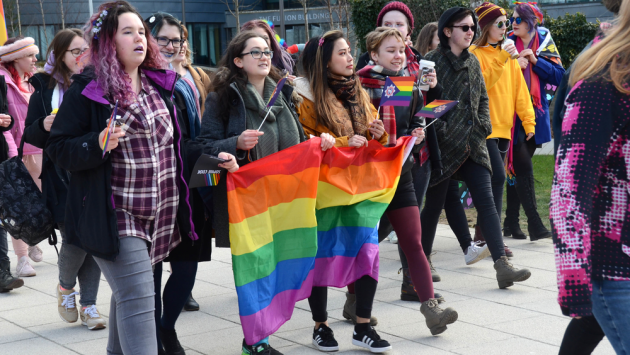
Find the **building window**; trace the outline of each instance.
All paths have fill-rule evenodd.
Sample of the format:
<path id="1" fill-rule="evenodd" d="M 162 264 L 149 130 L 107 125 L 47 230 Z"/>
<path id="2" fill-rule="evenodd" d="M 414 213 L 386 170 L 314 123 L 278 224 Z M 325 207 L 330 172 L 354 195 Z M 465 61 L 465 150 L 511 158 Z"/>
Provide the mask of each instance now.
<path id="1" fill-rule="evenodd" d="M 60 26 L 48 25 L 44 28 L 44 26 L 38 25 L 34 25 L 30 26 L 22 26 L 22 37 L 32 37 L 38 47 L 40 52 L 37 56 L 38 59 L 42 61 L 47 60 L 46 55 L 48 47 L 50 43 L 53 39 L 57 31 L 61 29 Z M 14 37 L 20 35 L 17 33 L 11 33 L 11 37 Z"/>
<path id="2" fill-rule="evenodd" d="M 220 29 L 219 25 L 214 24 L 196 23 L 187 23 L 187 26 L 189 34 L 188 43 L 189 47 L 193 53 L 193 62 L 195 65 L 216 66 L 221 57 L 221 50 Z"/>

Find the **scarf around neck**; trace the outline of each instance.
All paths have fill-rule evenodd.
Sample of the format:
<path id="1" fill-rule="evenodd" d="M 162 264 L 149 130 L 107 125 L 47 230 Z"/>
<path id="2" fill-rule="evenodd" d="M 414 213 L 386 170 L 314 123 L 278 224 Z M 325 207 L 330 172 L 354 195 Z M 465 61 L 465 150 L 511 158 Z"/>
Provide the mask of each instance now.
<path id="1" fill-rule="evenodd" d="M 356 81 L 355 76 L 346 77 L 333 74 L 328 71 L 328 85 L 336 99 L 339 100 L 345 109 L 345 115 L 339 111 L 337 116 L 342 115 L 348 117 L 351 124 L 351 129 L 345 124 L 339 121 L 339 117 L 330 119 L 333 123 L 338 125 L 341 123 L 342 127 L 329 127 L 338 137 L 345 136 L 349 137 L 355 134 L 367 136 L 368 124 L 368 119 L 365 113 L 362 112 L 361 106 L 358 100 L 356 89 Z"/>
<path id="2" fill-rule="evenodd" d="M 404 70 L 396 71 L 387 69 L 370 61 L 368 65 L 357 72 L 363 88 L 368 92 L 372 105 L 378 108 L 381 120 L 383 121 L 385 129 L 389 136 L 388 139 L 387 146 L 395 146 L 397 137 L 395 110 L 394 106 L 386 106 L 380 107 L 383 88 L 387 77 L 393 77 L 404 76 Z"/>
<path id="3" fill-rule="evenodd" d="M 65 91 L 65 82 L 62 75 L 59 73 L 52 74 L 53 69 L 56 62 L 54 51 L 51 52 L 44 66 L 44 71 L 57 81 L 57 86 L 59 94 L 59 99 L 57 105 L 58 108 L 61 104 Z"/>
<path id="4" fill-rule="evenodd" d="M 198 96 L 194 88 L 194 84 L 187 79 L 183 77 L 176 82 L 175 86 L 175 90 L 181 94 L 184 98 L 188 117 L 189 125 L 189 132 L 190 138 L 194 140 L 201 129 L 199 114 L 199 103 Z"/>

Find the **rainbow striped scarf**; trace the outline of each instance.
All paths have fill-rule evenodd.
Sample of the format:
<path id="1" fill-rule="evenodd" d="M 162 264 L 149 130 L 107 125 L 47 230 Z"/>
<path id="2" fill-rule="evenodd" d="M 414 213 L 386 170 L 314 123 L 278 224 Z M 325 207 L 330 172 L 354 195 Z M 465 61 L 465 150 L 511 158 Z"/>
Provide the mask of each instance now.
<path id="1" fill-rule="evenodd" d="M 290 319 L 296 302 L 309 297 L 313 286 L 343 287 L 366 275 L 378 280 L 378 245 L 377 224 L 393 197 L 399 180 L 402 165 L 411 150 L 415 139 L 411 137 L 400 138 L 396 147 L 386 148 L 372 140 L 366 148 L 333 148 L 323 153 L 320 147 L 321 139 L 315 138 L 244 166 L 236 173 L 227 175 L 229 224 L 233 269 L 239 305 L 239 311 L 246 342 L 253 344 L 272 334 Z"/>

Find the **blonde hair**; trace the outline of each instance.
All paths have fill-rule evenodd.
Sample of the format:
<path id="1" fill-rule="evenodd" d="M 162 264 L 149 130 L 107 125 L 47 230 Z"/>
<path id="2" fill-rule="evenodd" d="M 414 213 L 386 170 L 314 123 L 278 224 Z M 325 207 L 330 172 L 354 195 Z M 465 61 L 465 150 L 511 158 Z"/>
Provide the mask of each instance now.
<path id="1" fill-rule="evenodd" d="M 187 67 L 192 65 L 192 52 L 190 48 L 190 44 L 186 45 L 185 59 L 183 65 L 183 67 Z M 182 39 L 188 42 L 188 31 L 186 27 L 187 26 L 181 25 L 182 30 L 183 34 Z"/>
<path id="2" fill-rule="evenodd" d="M 492 21 L 482 28 L 482 30 L 481 34 L 478 39 L 474 41 L 474 45 L 475 44 L 477 48 L 488 45 L 488 40 L 490 33 L 490 31 L 495 25 L 497 17 Z M 501 39 L 498 43 L 498 47 L 502 45 L 505 39 Z"/>
<path id="3" fill-rule="evenodd" d="M 578 81 L 590 78 L 597 75 L 606 69 L 607 73 L 604 74 L 604 78 L 613 83 L 618 91 L 624 94 L 630 94 L 630 1 L 623 1 L 620 9 L 619 16 L 615 19 L 613 27 L 606 33 L 606 37 L 582 54 L 574 63 L 574 67 L 571 71 L 570 81 L 570 85 L 575 85 Z"/>
<path id="4" fill-rule="evenodd" d="M 418 50 L 422 56 L 425 56 L 430 50 L 431 45 L 434 37 L 438 29 L 438 25 L 437 22 L 430 22 L 425 25 L 421 30 L 416 40 L 415 47 Z"/>
<path id="5" fill-rule="evenodd" d="M 393 36 L 400 40 L 401 43 L 405 44 L 405 41 L 400 31 L 394 28 L 386 27 L 378 27 L 373 31 L 367 34 L 366 39 L 367 52 L 371 55 L 372 52 L 377 52 L 383 41 L 389 37 Z"/>

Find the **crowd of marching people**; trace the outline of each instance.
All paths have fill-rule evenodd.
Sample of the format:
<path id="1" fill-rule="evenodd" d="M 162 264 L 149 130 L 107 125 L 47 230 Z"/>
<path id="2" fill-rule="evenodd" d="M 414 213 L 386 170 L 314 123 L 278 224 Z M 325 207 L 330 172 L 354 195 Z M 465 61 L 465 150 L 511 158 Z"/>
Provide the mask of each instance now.
<path id="1" fill-rule="evenodd" d="M 618 17 L 601 31 L 566 72 L 550 31 L 543 26 L 543 14 L 535 3 L 516 3 L 512 13 L 488 1 L 473 10 L 457 6 L 442 13 L 438 22 L 426 24 L 413 44 L 414 14 L 398 0 L 385 4 L 365 42 L 367 52 L 354 59 L 348 38 L 340 31 L 330 31 L 309 40 L 294 58 L 278 43 L 273 29 L 263 20 L 248 21 L 230 42 L 213 77 L 192 65 L 186 27 L 173 15 L 161 11 L 144 18 L 126 0 L 103 3 L 82 29 L 61 29 L 50 43 L 43 69 L 35 67 L 40 50 L 30 37 L 11 38 L 0 47 L 0 132 L 0 160 L 20 159 L 38 188 L 61 239 L 58 258 L 58 313 L 64 322 L 80 322 L 91 330 L 109 328 L 108 354 L 185 354 L 174 329 L 181 311 L 200 309 L 192 295 L 199 262 L 210 262 L 213 247 L 228 248 L 234 243 L 228 207 L 228 187 L 224 178 L 214 187 L 189 188 L 193 167 L 202 154 L 218 157 L 223 176 L 312 139 L 320 140 L 316 149 L 358 151 L 375 143 L 384 149 L 396 146 L 405 135 L 415 139 L 377 229 L 378 243 L 388 238 L 398 244 L 402 273 L 401 300 L 416 302 L 431 334 L 439 335 L 459 319 L 456 309 L 441 306 L 447 300 L 433 289 L 441 279 L 431 260 L 437 225 L 443 209 L 461 248 L 467 266 L 491 256 L 499 289 L 529 280 L 532 271 L 514 266 L 509 259 L 515 257 L 503 237 L 535 241 L 553 236 L 558 273 L 559 301 L 563 314 L 574 318 L 566 331 L 560 354 L 590 354 L 605 334 L 619 355 L 630 350 L 630 70 L 630 0 L 605 0 L 605 5 Z M 363 274 L 342 285 L 348 287 L 342 316 L 355 324 L 351 343 L 376 354 L 392 350 L 392 345 L 377 333 L 378 316 L 372 310 L 379 280 L 372 274 Z M 12 237 L 0 227 L 0 293 L 12 291 L 37 274 L 37 264 L 45 258 L 40 247 Z M 551 232 L 540 218 L 532 159 L 535 149 L 552 140 L 549 91 L 558 86 L 552 127 L 558 155 L 550 205 Z M 313 346 L 323 352 L 339 351 L 338 339 L 328 323 L 327 287 L 314 285 L 307 296 L 313 320 Z M 410 78 L 408 105 L 382 106 L 389 80 Z M 264 336 L 243 339 L 242 354 L 281 355 Z M 459 181 L 465 182 L 478 214 L 472 236 L 459 194 Z M 430 119 L 415 114 L 435 100 L 458 101 L 442 118 Z M 107 322 L 96 307 L 101 274 L 113 290 Z M 12 241 L 18 264 L 11 268 L 7 240 Z M 519 219 L 521 205 L 527 218 L 527 231 L 521 230 Z M 165 261 L 172 271 L 163 285 L 162 278 Z M 508 205 L 502 222 L 504 189 Z"/>

